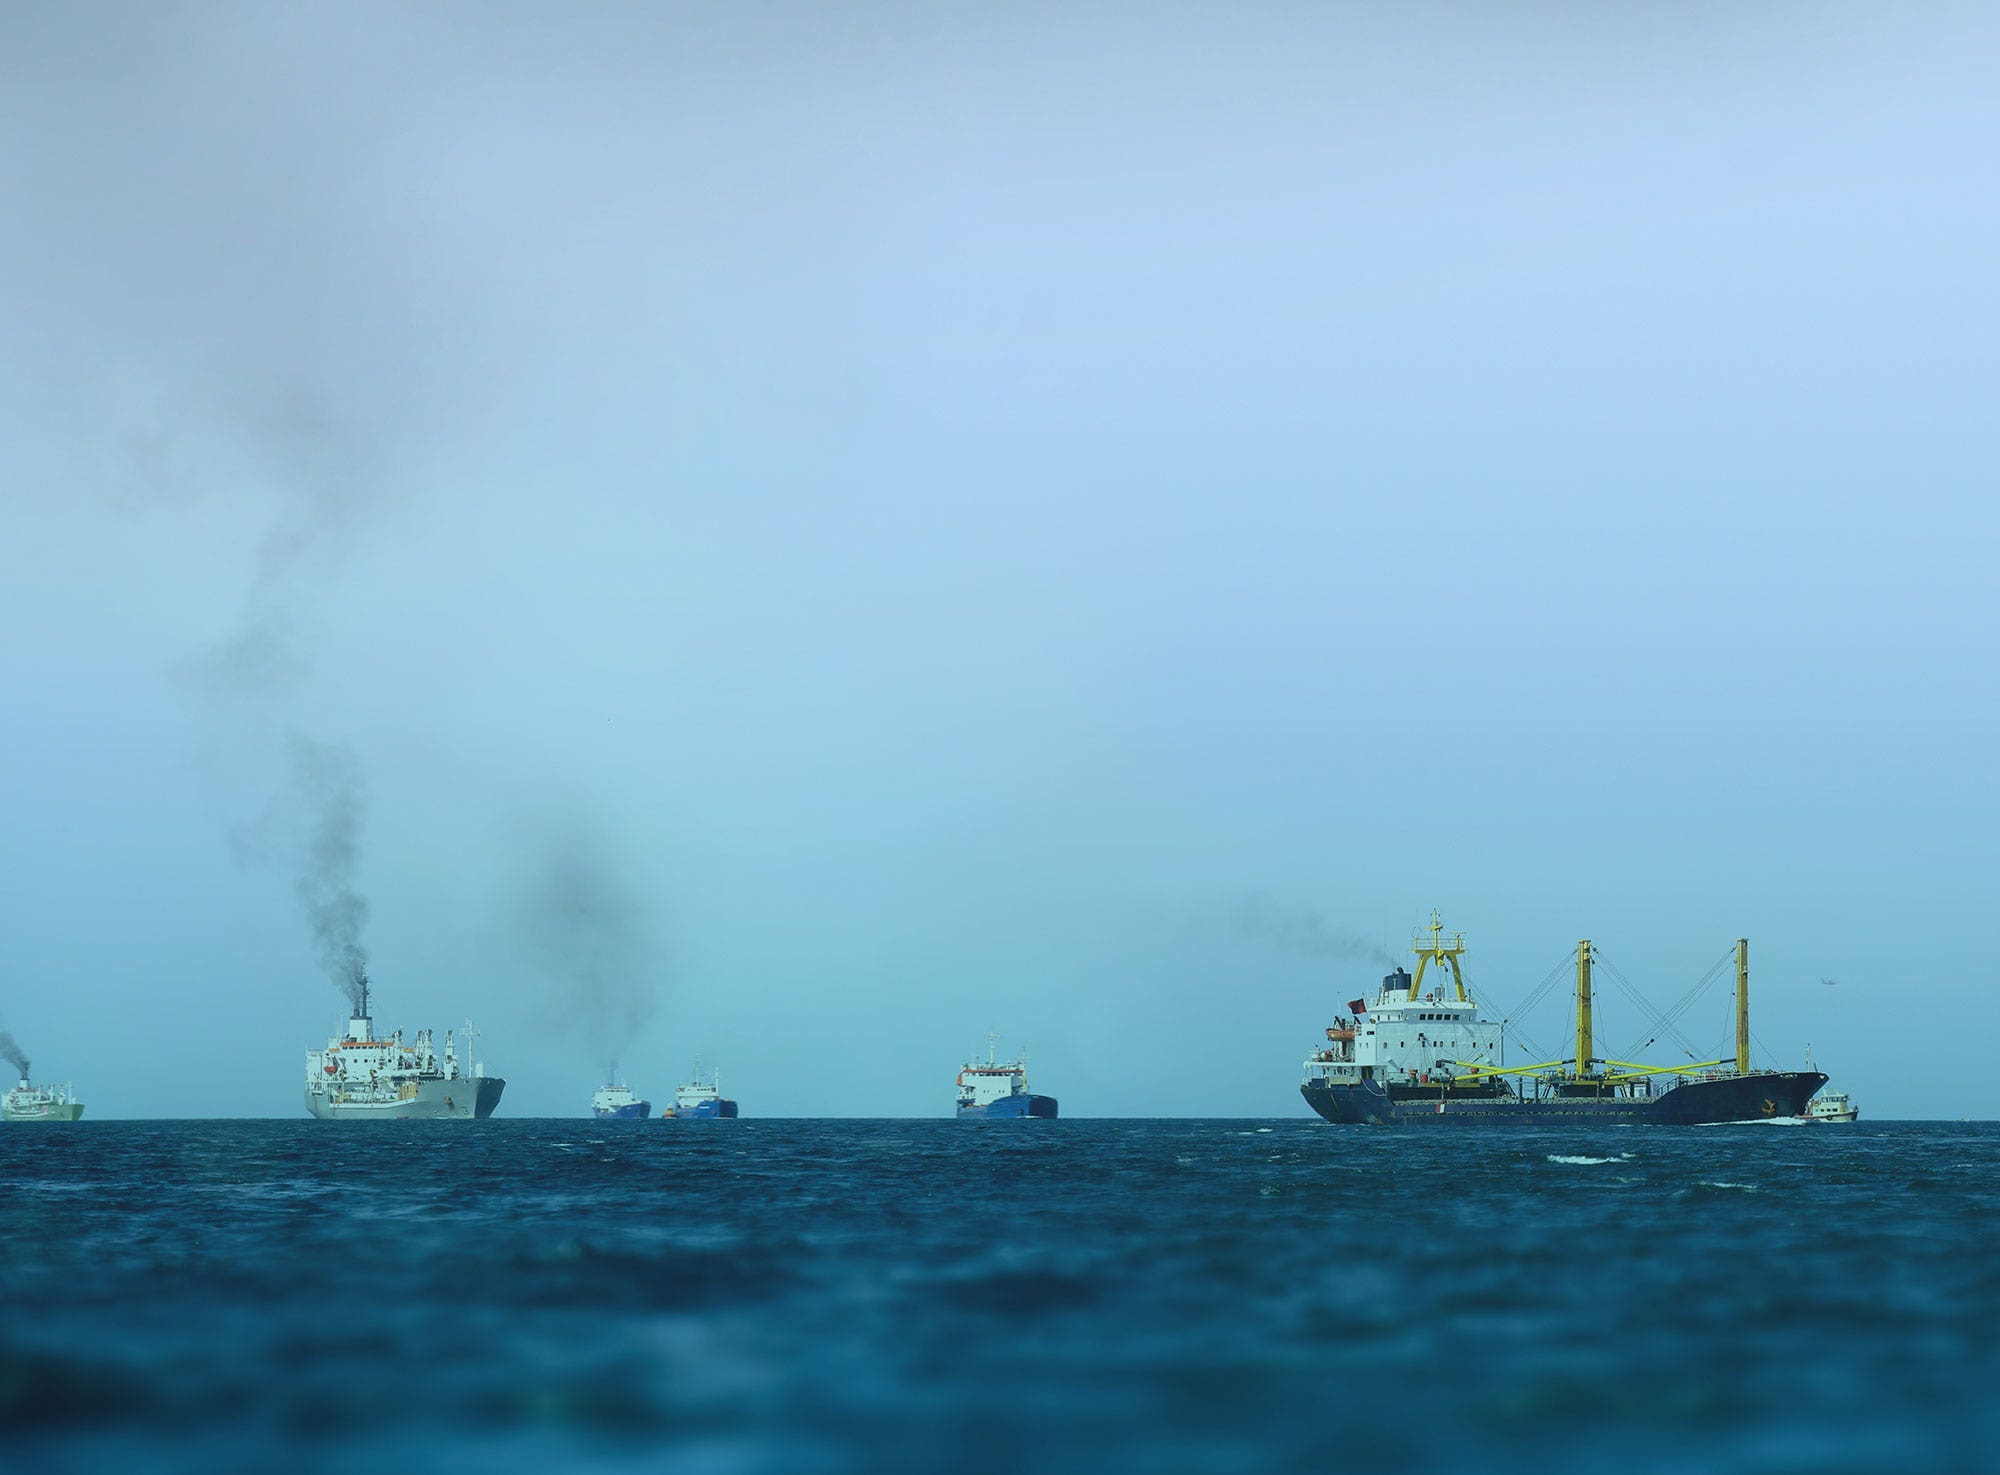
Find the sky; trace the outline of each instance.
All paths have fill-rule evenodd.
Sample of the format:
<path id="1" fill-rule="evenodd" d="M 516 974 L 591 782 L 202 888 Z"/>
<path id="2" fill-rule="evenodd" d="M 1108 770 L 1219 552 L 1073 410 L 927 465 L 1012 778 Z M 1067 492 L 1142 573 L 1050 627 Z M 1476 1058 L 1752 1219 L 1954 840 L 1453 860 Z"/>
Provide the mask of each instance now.
<path id="1" fill-rule="evenodd" d="M 1977 1052 L 2000 1028 L 1982 957 L 1994 881 L 2000 204 L 1994 12 L 1980 5 L 139 5 L 17 4 L 0 19 L 0 1024 L 98 1116 L 298 1115 L 304 1058 L 346 1019 L 328 948 L 362 950 L 383 1028 L 476 1025 L 508 1115 L 578 1115 L 611 1068 L 660 1101 L 700 1056 L 749 1115 L 939 1115 L 989 1027 L 1069 1115 L 1300 1116 L 1299 1061 L 1435 908 L 1465 939 L 1474 995 L 1506 1013 L 1586 938 L 1662 1008 L 1748 936 L 1759 1061 L 1820 1064 L 1870 1117 L 1992 1116 Z M 1700 1046 L 1728 1041 L 1727 981 L 1689 1017 Z M 1519 1029 L 1553 1048 L 1568 1026 L 1561 986 Z M 1646 1021 L 1608 990 L 1599 1030 L 1622 1048 Z"/>

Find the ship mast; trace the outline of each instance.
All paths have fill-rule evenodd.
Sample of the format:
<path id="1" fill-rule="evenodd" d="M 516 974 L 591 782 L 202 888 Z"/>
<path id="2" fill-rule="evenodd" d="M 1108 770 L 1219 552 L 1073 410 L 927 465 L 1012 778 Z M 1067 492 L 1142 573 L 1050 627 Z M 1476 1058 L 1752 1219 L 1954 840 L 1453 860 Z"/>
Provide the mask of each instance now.
<path id="1" fill-rule="evenodd" d="M 1591 942 L 1586 939 L 1577 943 L 1576 1046 L 1575 1075 L 1580 1078 L 1588 1074 L 1593 1051 Z"/>
<path id="2" fill-rule="evenodd" d="M 1455 933 L 1452 944 L 1442 943 L 1443 929 L 1439 912 L 1435 910 L 1427 929 L 1431 936 L 1428 944 L 1413 935 L 1412 950 L 1419 962 L 1407 993 L 1407 1000 L 1419 1001 L 1422 982 L 1428 965 L 1435 960 L 1441 967 L 1449 965 L 1456 987 L 1459 1002 L 1471 1002 L 1465 985 L 1459 960 L 1465 948 L 1462 932 Z"/>
<path id="3" fill-rule="evenodd" d="M 1748 939 L 1738 938 L 1736 946 L 1737 982 L 1736 991 L 1736 1072 L 1741 1076 L 1749 1073 L 1750 1038 L 1748 1000 Z"/>

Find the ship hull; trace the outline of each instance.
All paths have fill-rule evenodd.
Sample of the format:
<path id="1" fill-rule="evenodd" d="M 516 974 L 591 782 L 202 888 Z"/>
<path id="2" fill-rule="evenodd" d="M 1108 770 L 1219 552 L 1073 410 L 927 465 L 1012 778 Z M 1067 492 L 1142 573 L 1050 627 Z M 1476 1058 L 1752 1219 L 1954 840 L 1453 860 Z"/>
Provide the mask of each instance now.
<path id="1" fill-rule="evenodd" d="M 594 1112 L 596 1118 L 603 1120 L 645 1120 L 650 1116 L 651 1108 L 650 1102 L 641 1101 L 613 1108 L 596 1108 Z"/>
<path id="2" fill-rule="evenodd" d="M 389 1101 L 339 1100 L 332 1094 L 306 1093 L 305 1104 L 309 1114 L 321 1120 L 464 1120 L 488 1118 L 496 1108 L 505 1085 L 504 1078 L 482 1077 L 469 1080 L 462 1078 L 419 1082 L 415 1096 Z"/>
<path id="3" fill-rule="evenodd" d="M 1022 1093 L 1001 1098 L 984 1106 L 959 1106 L 956 1110 L 957 1120 L 1057 1119 L 1058 1114 L 1057 1098 L 1029 1093 Z"/>
<path id="4" fill-rule="evenodd" d="M 686 1120 L 735 1119 L 738 1115 L 738 1107 L 736 1102 L 727 1099 L 710 1102 L 704 1102 L 692 1107 L 676 1107 L 662 1112 L 663 1118 Z"/>
<path id="5" fill-rule="evenodd" d="M 1686 1082 L 1651 1098 L 1577 1095 L 1526 1101 L 1502 1094 L 1391 1093 L 1376 1081 L 1341 1086 L 1310 1080 L 1300 1087 L 1305 1100 L 1322 1118 L 1340 1124 L 1444 1126 L 1525 1124 L 1575 1126 L 1625 1124 L 1666 1125 L 1705 1125 L 1764 1121 L 1804 1115 L 1807 1104 L 1828 1078 L 1817 1072 L 1782 1072 L 1718 1080 Z"/>
<path id="6" fill-rule="evenodd" d="M 0 1118 L 9 1123 L 70 1122 L 80 1119 L 85 1108 L 79 1104 L 70 1103 L 45 1107 L 26 1109 L 7 1108 L 0 1111 Z"/>

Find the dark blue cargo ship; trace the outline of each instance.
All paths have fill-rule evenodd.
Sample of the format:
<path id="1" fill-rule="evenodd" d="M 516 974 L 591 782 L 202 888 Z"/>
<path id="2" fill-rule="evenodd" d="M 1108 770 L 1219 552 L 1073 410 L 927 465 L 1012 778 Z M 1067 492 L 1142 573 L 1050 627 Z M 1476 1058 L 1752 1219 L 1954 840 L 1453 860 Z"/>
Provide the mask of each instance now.
<path id="1" fill-rule="evenodd" d="M 1607 1059 L 1595 1053 L 1592 1021 L 1594 948 L 1588 940 L 1577 943 L 1576 1045 L 1571 1057 L 1511 1067 L 1503 1064 L 1501 1025 L 1479 1017 L 1460 968 L 1463 933 L 1447 945 L 1435 913 L 1428 941 L 1415 940 L 1416 976 L 1400 968 L 1386 977 L 1372 1004 L 1357 998 L 1326 1032 L 1326 1046 L 1308 1058 L 1301 1092 L 1316 1114 L 1335 1123 L 1436 1125 L 1528 1123 L 1701 1125 L 1800 1118 L 1827 1077 L 1819 1071 L 1752 1070 L 1749 1059 L 1747 940 L 1736 944 L 1736 1058 L 1662 1067 Z M 1656 1033 L 1675 1033 L 1672 1020 L 1699 997 L 1703 984 L 1666 1016 L 1655 1016 Z M 1425 993 L 1424 977 L 1431 964 L 1438 964 L 1437 987 Z"/>

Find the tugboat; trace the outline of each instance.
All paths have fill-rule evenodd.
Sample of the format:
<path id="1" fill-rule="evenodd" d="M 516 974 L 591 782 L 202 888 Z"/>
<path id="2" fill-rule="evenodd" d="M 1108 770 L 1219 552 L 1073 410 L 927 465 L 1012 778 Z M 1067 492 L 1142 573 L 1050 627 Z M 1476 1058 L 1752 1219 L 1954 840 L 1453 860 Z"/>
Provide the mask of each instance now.
<path id="1" fill-rule="evenodd" d="M 700 1062 L 696 1061 L 694 1071 L 695 1081 L 677 1087 L 674 1106 L 662 1112 L 662 1116 L 680 1119 L 732 1119 L 738 1117 L 738 1105 L 734 1100 L 723 1098 L 719 1090 L 719 1073 L 713 1074 L 704 1082 L 700 1076 Z"/>
<path id="2" fill-rule="evenodd" d="M 1747 939 L 1736 942 L 1736 1058 L 1662 1067 L 1608 1059 L 1596 1052 L 1592 1022 L 1594 947 L 1588 939 L 1576 945 L 1576 1040 L 1571 1057 L 1509 1067 L 1503 1063 L 1501 1025 L 1481 1017 L 1462 976 L 1463 933 L 1444 943 L 1442 923 L 1434 912 L 1427 940 L 1414 936 L 1415 976 L 1400 968 L 1386 976 L 1372 1004 L 1357 998 L 1326 1032 L 1326 1045 L 1307 1057 L 1301 1091 L 1308 1105 L 1327 1121 L 1344 1124 L 1466 1125 L 1508 1123 L 1633 1123 L 1699 1125 L 1800 1117 L 1828 1077 L 1812 1068 L 1799 1073 L 1751 1068 Z M 1453 988 L 1424 991 L 1425 972 L 1433 964 L 1450 971 Z"/>
<path id="3" fill-rule="evenodd" d="M 1822 1091 L 1810 1102 L 1805 1116 L 1811 1122 L 1838 1123 L 1852 1123 L 1858 1120 L 1858 1109 L 1854 1107 L 1849 1096 L 1844 1092 Z"/>
<path id="4" fill-rule="evenodd" d="M 81 1118 L 85 1107 L 75 1099 L 73 1087 L 69 1085 L 36 1087 L 27 1079 L 24 1066 L 24 1073 L 17 1086 L 0 1099 L 0 1118 L 10 1123 L 45 1122 L 72 1122 Z"/>
<path id="5" fill-rule="evenodd" d="M 1055 1097 L 1033 1094 L 1028 1089 L 1024 1058 L 1007 1064 L 996 1061 L 997 1033 L 988 1031 L 989 1054 L 986 1063 L 969 1062 L 957 1076 L 956 1117 L 961 1120 L 987 1120 L 1028 1118 L 1056 1119 L 1059 1105 Z"/>
<path id="6" fill-rule="evenodd" d="M 599 1119 L 615 1119 L 646 1120 L 651 1113 L 651 1103 L 638 1097 L 627 1085 L 609 1082 L 597 1091 L 593 1098 L 593 1115 Z"/>
<path id="7" fill-rule="evenodd" d="M 311 1115 L 322 1120 L 467 1119 L 490 1117 L 497 1105 L 506 1081 L 486 1075 L 483 1063 L 471 1059 L 472 1026 L 466 1025 L 468 1063 L 462 1073 L 452 1032 L 448 1031 L 442 1059 L 435 1052 L 432 1030 L 419 1030 L 413 1044 L 405 1044 L 400 1029 L 386 1039 L 377 1039 L 369 1012 L 369 981 L 363 972 L 357 976 L 358 994 L 345 1035 L 306 1055 L 305 1107 Z"/>

